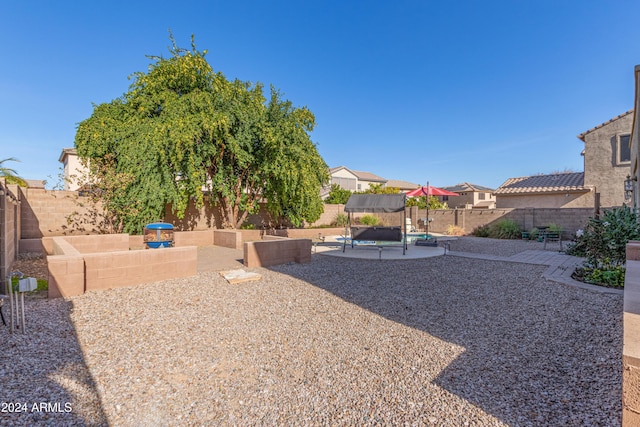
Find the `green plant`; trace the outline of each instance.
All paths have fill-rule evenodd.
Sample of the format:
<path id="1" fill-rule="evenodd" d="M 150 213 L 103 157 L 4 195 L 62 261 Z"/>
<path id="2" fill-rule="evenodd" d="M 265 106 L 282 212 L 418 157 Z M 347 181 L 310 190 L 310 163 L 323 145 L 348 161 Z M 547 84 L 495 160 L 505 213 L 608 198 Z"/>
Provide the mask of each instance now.
<path id="1" fill-rule="evenodd" d="M 586 227 L 576 233 L 576 241 L 568 246 L 566 253 L 572 255 L 586 257 L 585 265 L 590 268 L 606 270 L 611 270 L 618 266 L 623 266 L 626 261 L 626 245 L 628 241 L 640 239 L 640 225 L 637 221 L 637 216 L 634 211 L 626 206 L 605 211 L 601 219 L 590 218 Z"/>
<path id="2" fill-rule="evenodd" d="M 346 214 L 342 213 L 338 213 L 334 219 L 332 223 L 332 225 L 336 226 L 337 227 L 342 227 L 346 226 L 348 220 L 348 216 Z"/>
<path id="3" fill-rule="evenodd" d="M 600 219 L 590 218 L 585 229 L 576 231 L 576 241 L 568 246 L 566 253 L 571 255 L 584 257 L 585 261 L 581 270 L 582 279 L 586 282 L 607 286 L 623 287 L 624 283 L 626 256 L 626 245 L 628 241 L 640 239 L 640 224 L 638 224 L 636 212 L 626 206 L 605 211 Z"/>
<path id="4" fill-rule="evenodd" d="M 521 238 L 521 230 L 519 225 L 514 221 L 510 219 L 503 218 L 494 223 L 489 226 L 489 237 L 501 239 L 517 239 Z"/>
<path id="5" fill-rule="evenodd" d="M 529 239 L 532 240 L 537 240 L 539 235 L 539 229 L 535 227 L 531 229 L 529 233 Z"/>
<path id="6" fill-rule="evenodd" d="M 48 281 L 45 279 L 37 279 L 37 287 L 35 291 L 29 292 L 26 294 L 32 294 L 43 291 L 47 291 L 48 289 Z M 16 277 L 12 277 L 12 282 L 13 290 L 16 291 L 18 290 L 18 280 L 20 280 Z"/>
<path id="7" fill-rule="evenodd" d="M 352 193 L 350 190 L 345 189 L 341 188 L 338 184 L 332 184 L 328 197 L 324 201 L 325 204 L 346 204 Z"/>
<path id="8" fill-rule="evenodd" d="M 618 266 L 609 270 L 605 270 L 594 268 L 583 267 L 576 269 L 576 270 L 572 277 L 583 282 L 608 287 L 623 288 L 625 279 L 625 267 Z"/>
<path id="9" fill-rule="evenodd" d="M 256 229 L 256 228 L 255 224 L 249 223 L 244 223 L 240 228 L 244 230 L 251 230 Z"/>
<path id="10" fill-rule="evenodd" d="M 380 225 L 380 219 L 377 217 L 373 215 L 367 215 L 369 214 L 362 216 L 360 219 L 360 223 L 366 225 L 373 226 Z"/>
<path id="11" fill-rule="evenodd" d="M 556 224 L 554 223 L 552 223 L 548 225 L 547 231 L 549 232 L 556 233 L 560 233 L 562 232 L 562 228 Z"/>
<path id="12" fill-rule="evenodd" d="M 490 233 L 489 226 L 487 225 L 480 225 L 472 230 L 471 234 L 476 237 L 489 237 Z"/>
<path id="13" fill-rule="evenodd" d="M 453 225 L 449 225 L 447 228 L 447 235 L 456 236 L 464 236 L 465 234 L 464 229 L 461 227 Z"/>

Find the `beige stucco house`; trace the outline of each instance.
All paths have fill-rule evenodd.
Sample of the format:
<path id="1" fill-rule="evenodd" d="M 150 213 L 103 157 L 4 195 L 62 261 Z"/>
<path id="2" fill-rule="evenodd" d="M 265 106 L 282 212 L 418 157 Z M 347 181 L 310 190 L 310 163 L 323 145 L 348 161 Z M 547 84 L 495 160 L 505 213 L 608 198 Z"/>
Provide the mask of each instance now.
<path id="1" fill-rule="evenodd" d="M 329 169 L 330 175 L 330 185 L 335 184 L 339 185 L 341 188 L 353 191 L 366 191 L 372 184 L 383 185 L 387 184 L 387 180 L 370 172 L 358 171 L 351 170 L 344 166 Z"/>
<path id="2" fill-rule="evenodd" d="M 496 207 L 495 189 L 488 188 L 480 185 L 464 182 L 454 186 L 444 187 L 442 188 L 460 195 L 456 197 L 441 196 L 439 199 L 447 204 L 450 208 L 483 209 L 492 209 Z"/>
<path id="3" fill-rule="evenodd" d="M 584 144 L 583 152 L 584 172 L 561 173 L 514 178 L 510 178 L 496 190 L 497 208 L 506 208 L 536 207 L 541 208 L 562 208 L 592 207 L 596 209 L 620 206 L 625 202 L 624 182 L 628 174 L 631 161 L 631 152 L 629 146 L 633 117 L 633 109 L 582 133 L 578 137 Z"/>
<path id="4" fill-rule="evenodd" d="M 79 178 L 85 175 L 86 169 L 82 164 L 75 148 L 64 148 L 58 160 L 63 164 L 64 182 L 64 190 L 71 191 L 77 191 L 80 187 L 79 182 Z"/>

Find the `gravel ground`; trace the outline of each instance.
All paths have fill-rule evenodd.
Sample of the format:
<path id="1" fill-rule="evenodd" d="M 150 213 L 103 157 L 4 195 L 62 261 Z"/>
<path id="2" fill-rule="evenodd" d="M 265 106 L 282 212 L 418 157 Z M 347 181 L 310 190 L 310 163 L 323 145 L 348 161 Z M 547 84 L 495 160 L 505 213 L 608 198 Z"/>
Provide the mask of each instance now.
<path id="1" fill-rule="evenodd" d="M 455 240 L 450 240 L 450 250 L 454 251 L 478 253 L 500 256 L 511 256 L 527 250 L 542 250 L 544 247 L 544 243 L 533 240 L 506 240 L 482 238 L 469 236 L 460 237 Z M 554 248 L 559 249 L 559 247 L 554 246 Z"/>
<path id="2" fill-rule="evenodd" d="M 239 425 L 349 425 L 538 426 L 542 425 L 615 426 L 621 423 L 622 296 L 596 293 L 541 280 L 545 267 L 447 256 L 422 260 L 374 261 L 315 256 L 310 264 L 289 264 L 270 269 L 255 269 L 263 279 L 231 286 L 216 272 L 206 272 L 192 278 L 159 282 L 143 286 L 89 293 L 79 297 L 51 300 L 27 300 L 28 334 L 8 334 L 8 328 L 0 328 L 0 425 L 103 425 L 126 426 Z M 451 243 L 451 250 L 510 255 L 533 247 L 536 242 L 496 241 L 464 237 Z"/>

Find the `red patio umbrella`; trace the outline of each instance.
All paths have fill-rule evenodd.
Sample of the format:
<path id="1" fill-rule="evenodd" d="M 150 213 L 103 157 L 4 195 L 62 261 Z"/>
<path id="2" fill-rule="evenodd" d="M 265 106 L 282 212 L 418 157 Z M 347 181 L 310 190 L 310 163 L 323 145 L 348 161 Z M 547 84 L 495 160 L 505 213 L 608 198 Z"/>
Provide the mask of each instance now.
<path id="1" fill-rule="evenodd" d="M 428 182 L 426 186 L 422 186 L 416 189 L 410 191 L 405 194 L 409 197 L 414 197 L 427 196 L 427 204 L 426 208 L 427 212 L 426 225 L 426 239 L 430 238 L 428 234 L 429 220 L 429 204 L 428 197 L 433 196 L 459 196 L 459 194 L 446 190 L 436 187 L 430 186 Z"/>
<path id="2" fill-rule="evenodd" d="M 416 189 L 410 191 L 405 194 L 409 197 L 430 196 L 459 196 L 459 194 L 446 190 L 436 187 L 430 186 L 428 183 L 426 186 L 422 186 Z"/>

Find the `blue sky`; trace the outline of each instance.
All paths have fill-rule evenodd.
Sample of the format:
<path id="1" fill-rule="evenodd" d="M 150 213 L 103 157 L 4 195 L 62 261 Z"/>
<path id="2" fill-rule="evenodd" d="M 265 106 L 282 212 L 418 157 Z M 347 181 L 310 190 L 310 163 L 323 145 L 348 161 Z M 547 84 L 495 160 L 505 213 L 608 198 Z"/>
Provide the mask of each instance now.
<path id="1" fill-rule="evenodd" d="M 575 136 L 632 108 L 634 86 L 633 67 L 640 62 L 640 47 L 636 22 L 640 12 L 640 2 L 628 0 L 598 1 L 589 0 L 433 1 L 203 1 L 199 2 L 137 1 L 6 1 L 0 5 L 2 49 L 0 76 L 0 159 L 16 157 L 21 163 L 8 163 L 24 178 L 47 180 L 50 187 L 57 179 L 61 149 L 73 146 L 77 123 L 91 116 L 93 105 L 111 101 L 128 91 L 130 74 L 146 70 L 151 60 L 146 55 L 168 55 L 170 28 L 180 46 L 188 47 L 193 33 L 199 50 L 208 50 L 209 63 L 228 77 L 274 85 L 296 106 L 306 106 L 316 115 L 316 128 L 311 136 L 327 164 L 375 173 L 381 177 L 444 186 L 467 182 L 496 188 L 508 178 L 564 170 L 583 171 L 582 142 Z"/>

